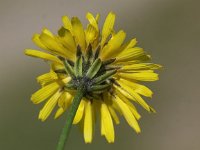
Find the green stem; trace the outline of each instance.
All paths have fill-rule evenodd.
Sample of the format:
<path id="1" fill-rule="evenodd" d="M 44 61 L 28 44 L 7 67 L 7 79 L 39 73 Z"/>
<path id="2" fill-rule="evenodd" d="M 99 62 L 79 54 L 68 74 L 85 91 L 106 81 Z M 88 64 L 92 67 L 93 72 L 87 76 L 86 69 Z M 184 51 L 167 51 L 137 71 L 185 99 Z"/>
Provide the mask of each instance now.
<path id="1" fill-rule="evenodd" d="M 86 90 L 84 85 L 82 85 L 84 84 L 80 85 L 73 100 L 73 102 L 69 110 L 69 111 L 65 124 L 64 128 L 62 130 L 59 141 L 57 146 L 57 150 L 64 150 L 66 141 L 67 141 L 70 131 L 75 115 L 81 100 L 84 95 Z"/>

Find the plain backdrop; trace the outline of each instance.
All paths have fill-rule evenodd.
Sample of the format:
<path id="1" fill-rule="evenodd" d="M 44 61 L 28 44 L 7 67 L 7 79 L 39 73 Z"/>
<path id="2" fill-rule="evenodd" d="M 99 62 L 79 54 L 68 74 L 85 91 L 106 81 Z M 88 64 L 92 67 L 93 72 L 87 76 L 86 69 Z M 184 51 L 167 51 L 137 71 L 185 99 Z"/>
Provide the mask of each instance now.
<path id="1" fill-rule="evenodd" d="M 52 116 L 45 122 L 43 123 L 37 119 L 37 115 L 43 104 L 39 105 L 33 105 L 30 101 L 30 95 L 40 87 L 36 82 L 35 78 L 39 75 L 46 72 L 49 68 L 48 64 L 41 60 L 31 58 L 24 56 L 23 52 L 25 48 L 37 48 L 32 42 L 31 38 L 34 33 L 39 33 L 43 27 L 48 27 L 54 34 L 62 24 L 61 19 L 62 15 L 77 16 L 80 18 L 84 25 L 86 25 L 85 13 L 89 12 L 101 14 L 100 25 L 102 25 L 106 15 L 110 11 L 114 11 L 117 16 L 115 29 L 122 29 L 127 32 L 127 40 L 136 36 L 139 46 L 143 47 L 153 58 L 153 62 L 164 65 L 164 69 L 160 71 L 160 81 L 146 84 L 154 91 L 153 100 L 145 99 L 157 110 L 157 114 L 148 114 L 144 109 L 138 108 L 142 116 L 140 123 L 142 129 L 142 133 L 138 135 L 121 119 L 121 124 L 115 127 L 116 133 L 116 140 L 114 144 L 107 144 L 104 138 L 100 136 L 99 124 L 97 125 L 93 142 L 92 144 L 85 144 L 82 136 L 77 127 L 73 127 L 67 146 L 66 150 L 76 150 L 80 149 L 85 150 L 119 150 L 123 149 L 128 150 L 200 150 L 200 121 L 199 117 L 200 111 L 200 94 L 199 90 L 200 72 L 200 14 L 200 0 L 93 0 L 0 0 L 0 150 L 55 150 L 59 135 L 64 123 L 66 115 L 55 121 Z"/>

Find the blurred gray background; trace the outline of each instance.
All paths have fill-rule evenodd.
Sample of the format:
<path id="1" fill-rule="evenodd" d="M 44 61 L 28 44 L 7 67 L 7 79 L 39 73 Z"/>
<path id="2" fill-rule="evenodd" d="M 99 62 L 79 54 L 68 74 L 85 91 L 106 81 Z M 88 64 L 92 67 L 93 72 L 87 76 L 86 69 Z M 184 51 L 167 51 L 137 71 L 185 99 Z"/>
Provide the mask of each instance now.
<path id="1" fill-rule="evenodd" d="M 116 126 L 116 140 L 114 144 L 107 144 L 104 138 L 100 137 L 99 125 L 96 129 L 95 136 L 92 144 L 84 144 L 82 135 L 75 126 L 73 128 L 66 149 L 71 150 L 78 150 L 76 149 L 89 150 L 119 150 L 123 149 L 130 150 L 200 150 L 200 121 L 199 117 L 200 111 L 200 91 L 199 93 L 200 62 L 199 58 L 200 54 L 200 0 L 189 0 L 15 0 L 0 0 L 0 106 L 0 150 L 54 150 L 61 130 L 63 126 L 66 115 L 55 121 L 51 116 L 47 121 L 43 123 L 36 119 L 41 105 L 33 105 L 30 101 L 30 95 L 39 88 L 35 78 L 39 75 L 48 71 L 48 65 L 39 59 L 35 59 L 24 56 L 23 52 L 25 48 L 36 48 L 31 39 L 33 33 L 39 33 L 43 27 L 46 27 L 55 33 L 61 25 L 61 16 L 66 15 L 80 17 L 81 21 L 86 25 L 85 15 L 88 11 L 101 14 L 101 25 L 107 13 L 112 10 L 117 14 L 116 29 L 124 29 L 127 33 L 127 38 L 136 37 L 140 46 L 147 50 L 153 57 L 153 61 L 164 65 L 164 69 L 160 73 L 160 81 L 148 84 L 154 91 L 154 95 L 152 100 L 147 102 L 155 107 L 157 114 L 148 114 L 144 109 L 138 109 L 142 115 L 140 122 L 142 129 L 142 133 L 138 135 L 122 120 L 120 125 Z"/>

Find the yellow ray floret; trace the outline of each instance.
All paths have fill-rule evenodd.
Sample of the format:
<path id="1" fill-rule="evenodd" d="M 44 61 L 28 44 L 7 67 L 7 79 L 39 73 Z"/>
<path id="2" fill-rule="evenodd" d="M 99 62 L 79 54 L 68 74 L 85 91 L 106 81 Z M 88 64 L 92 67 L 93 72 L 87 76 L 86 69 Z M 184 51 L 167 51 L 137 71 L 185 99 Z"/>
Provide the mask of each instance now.
<path id="1" fill-rule="evenodd" d="M 39 114 L 39 119 L 42 119 L 40 120 L 45 121 L 52 111 L 53 109 L 56 105 L 60 96 L 62 93 L 59 91 L 57 91 L 46 103 L 42 109 Z"/>
<path id="2" fill-rule="evenodd" d="M 129 126 L 133 128 L 137 134 L 141 132 L 138 122 L 141 116 L 136 106 L 139 105 L 149 112 L 155 113 L 155 110 L 145 101 L 144 97 L 152 98 L 153 92 L 147 86 L 142 85 L 141 81 L 155 81 L 159 79 L 157 70 L 163 66 L 151 62 L 151 56 L 142 48 L 137 46 L 137 42 L 136 37 L 126 41 L 126 33 L 122 30 L 116 31 L 114 27 L 116 15 L 112 12 L 109 13 L 104 21 L 102 29 L 99 26 L 99 22 L 100 14 L 94 15 L 89 12 L 85 15 L 88 22 L 87 26 L 82 24 L 78 17 L 71 17 L 63 16 L 62 19 L 63 24 L 55 34 L 44 27 L 40 34 L 34 34 L 32 41 L 43 50 L 26 49 L 25 54 L 33 57 L 40 58 L 46 61 L 50 64 L 50 71 L 37 77 L 37 82 L 41 85 L 41 89 L 35 92 L 31 97 L 31 101 L 36 104 L 46 101 L 38 116 L 40 120 L 45 121 L 55 109 L 54 119 L 60 118 L 66 111 L 71 115 L 65 127 L 72 124 L 81 126 L 85 143 L 92 143 L 94 131 L 94 125 L 99 117 L 101 135 L 104 136 L 108 143 L 113 143 L 116 139 L 115 134 L 114 125 L 118 125 L 122 116 L 124 117 Z M 68 108 L 72 106 L 73 111 Z"/>
<path id="3" fill-rule="evenodd" d="M 47 50 L 49 49 L 41 42 L 40 38 L 40 34 L 34 34 L 32 38 L 32 40 L 35 44 L 36 45 L 42 49 Z"/>
<path id="4" fill-rule="evenodd" d="M 73 35 L 72 25 L 70 20 L 67 16 L 63 16 L 62 19 L 63 24 L 64 28 L 69 30 L 72 34 L 73 36 L 74 34 Z"/>
<path id="5" fill-rule="evenodd" d="M 127 98 L 122 94 L 118 91 L 116 91 L 116 95 L 125 103 L 126 103 L 130 110 L 137 120 L 139 120 L 141 117 L 136 108 L 133 104 L 133 102 L 132 104 L 128 98 Z"/>
<path id="6" fill-rule="evenodd" d="M 52 52 L 56 54 L 58 54 L 67 58 L 73 60 L 74 56 L 74 54 L 70 51 L 65 48 L 62 44 L 57 41 L 52 37 L 44 33 L 43 32 L 40 36 L 40 39 L 43 44 Z"/>
<path id="7" fill-rule="evenodd" d="M 58 110 L 57 110 L 55 115 L 54 118 L 56 119 L 62 115 L 67 109 L 71 104 L 73 96 L 72 98 L 72 95 L 68 92 L 62 92 L 62 94 L 59 99 L 58 102 L 58 106 L 59 106 Z"/>
<path id="8" fill-rule="evenodd" d="M 124 90 L 125 88 L 127 92 L 132 96 L 131 100 L 133 100 L 139 103 L 142 107 L 148 111 L 150 111 L 149 105 L 140 97 L 142 96 L 138 96 L 140 95 L 136 93 L 131 87 L 127 85 L 122 82 L 117 82 L 119 83 L 121 87 L 123 87 Z"/>
<path id="9" fill-rule="evenodd" d="M 96 30 L 98 32 L 99 32 L 98 23 L 98 16 L 97 19 L 90 13 L 88 12 L 86 15 L 86 17 L 90 23 Z M 97 16 L 99 15 L 98 13 Z"/>
<path id="10" fill-rule="evenodd" d="M 123 84 L 123 83 L 128 86 L 129 86 L 137 93 L 143 95 L 147 97 L 152 97 L 153 92 L 147 87 L 143 85 L 141 85 L 137 83 L 131 81 L 121 78 L 121 79 L 117 81 L 122 84 Z"/>
<path id="11" fill-rule="evenodd" d="M 90 101 L 87 101 L 86 107 L 85 110 L 84 126 L 84 138 L 86 143 L 90 143 L 92 142 L 93 126 L 93 116 L 92 116 L 93 114 L 92 105 Z"/>
<path id="12" fill-rule="evenodd" d="M 113 143 L 114 141 L 114 136 L 115 138 L 114 132 L 114 128 L 112 119 L 108 108 L 106 104 L 102 102 L 101 105 L 101 119 L 102 123 L 101 124 L 101 128 L 103 128 L 102 131 L 103 133 L 101 134 L 105 135 L 106 138 L 109 143 Z"/>
<path id="13" fill-rule="evenodd" d="M 53 55 L 43 52 L 36 50 L 30 49 L 26 49 L 25 52 L 26 55 L 39 58 L 43 58 L 42 59 L 51 61 L 62 64 L 62 63 L 58 58 Z"/>
<path id="14" fill-rule="evenodd" d="M 49 83 L 58 79 L 58 75 L 53 71 L 52 70 L 48 73 L 44 74 L 37 77 L 37 81 L 43 86 Z"/>
<path id="15" fill-rule="evenodd" d="M 76 51 L 76 43 L 72 34 L 69 30 L 62 27 L 58 32 L 58 35 L 60 36 L 56 37 L 58 41 L 60 41 L 61 44 L 65 47 L 66 47 L 67 50 L 72 52 L 74 54 Z"/>
<path id="16" fill-rule="evenodd" d="M 97 39 L 98 35 L 98 31 L 95 29 L 96 28 L 91 25 L 88 25 L 86 32 L 86 39 L 87 47 L 89 44 L 93 44 L 93 42 Z"/>
<path id="17" fill-rule="evenodd" d="M 133 73 L 128 73 L 130 74 L 124 73 L 118 73 L 119 76 L 127 79 L 130 79 L 144 81 L 155 81 L 159 79 L 158 76 L 158 74 L 153 72 L 149 72 L 143 71 L 145 72 Z"/>
<path id="18" fill-rule="evenodd" d="M 73 121 L 73 124 L 78 124 L 81 120 L 83 116 L 86 103 L 85 100 L 81 100 L 81 101 L 77 110 L 75 117 Z"/>
<path id="19" fill-rule="evenodd" d="M 51 83 L 43 87 L 32 95 L 31 99 L 33 103 L 37 104 L 45 100 L 57 91 L 60 87 L 60 85 L 56 82 L 52 82 L 54 83 Z"/>
<path id="20" fill-rule="evenodd" d="M 117 96 L 116 95 L 114 102 L 118 105 L 122 112 L 128 124 L 138 133 L 142 132 L 141 131 L 138 123 L 136 119 L 132 113 L 131 112 L 127 105 Z"/>
<path id="21" fill-rule="evenodd" d="M 103 26 L 102 33 L 101 47 L 103 47 L 108 37 L 111 33 L 113 29 L 115 21 L 115 14 L 111 12 L 110 12 L 106 18 L 106 19 Z"/>
<path id="22" fill-rule="evenodd" d="M 85 35 L 83 27 L 80 21 L 77 17 L 73 17 L 71 21 L 72 25 L 73 33 L 75 37 L 76 42 L 80 45 L 83 50 L 85 49 L 86 45 L 85 39 Z"/>
<path id="23" fill-rule="evenodd" d="M 118 117 L 114 109 L 110 106 L 108 106 L 110 113 L 112 117 L 116 124 L 119 124 L 120 122 Z"/>
<path id="24" fill-rule="evenodd" d="M 101 56 L 100 56 L 102 60 L 109 59 L 112 55 L 113 57 L 113 54 L 117 53 L 117 50 L 121 48 L 120 47 L 123 42 L 125 38 L 126 34 L 125 32 L 121 30 L 122 31 L 120 31 L 113 36 L 105 47 L 102 49 Z"/>

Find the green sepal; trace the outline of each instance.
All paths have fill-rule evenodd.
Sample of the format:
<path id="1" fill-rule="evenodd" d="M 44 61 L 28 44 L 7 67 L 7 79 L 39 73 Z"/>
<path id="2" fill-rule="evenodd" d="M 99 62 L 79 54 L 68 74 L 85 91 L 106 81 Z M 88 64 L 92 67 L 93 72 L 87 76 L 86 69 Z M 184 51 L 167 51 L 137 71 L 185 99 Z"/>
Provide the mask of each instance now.
<path id="1" fill-rule="evenodd" d="M 102 64 L 102 62 L 98 57 L 98 60 L 97 58 L 89 69 L 87 73 L 86 74 L 87 77 L 91 79 L 92 78 L 97 74 Z"/>
<path id="2" fill-rule="evenodd" d="M 75 72 L 75 76 L 78 77 L 82 76 L 82 57 L 78 57 L 77 61 L 75 63 L 74 68 Z"/>
<path id="3" fill-rule="evenodd" d="M 112 71 L 108 71 L 102 75 L 98 77 L 93 80 L 94 84 L 99 84 L 103 82 L 107 79 L 113 75 L 118 71 L 115 70 L 110 70 Z"/>
<path id="4" fill-rule="evenodd" d="M 67 60 L 67 61 L 69 64 L 70 65 L 73 67 L 74 66 L 74 62 L 70 60 Z"/>
<path id="5" fill-rule="evenodd" d="M 65 71 L 66 69 L 67 74 L 73 78 L 75 77 L 74 71 L 70 64 L 69 64 L 67 60 L 63 60 L 64 65 L 65 67 Z"/>

